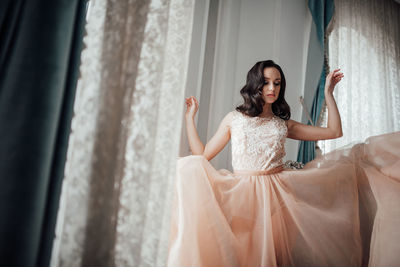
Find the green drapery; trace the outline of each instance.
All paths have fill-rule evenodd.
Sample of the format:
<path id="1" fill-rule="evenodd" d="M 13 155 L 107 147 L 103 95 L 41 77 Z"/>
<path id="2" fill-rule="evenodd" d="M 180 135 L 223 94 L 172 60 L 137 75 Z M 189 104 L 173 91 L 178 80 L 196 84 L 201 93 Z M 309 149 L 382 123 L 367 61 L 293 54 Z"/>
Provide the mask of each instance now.
<path id="1" fill-rule="evenodd" d="M 87 0 L 1 0 L 0 5 L 0 266 L 49 266 L 50 259 L 65 163 L 68 139 L 73 111 L 73 107 L 84 29 Z"/>
<path id="2" fill-rule="evenodd" d="M 310 11 L 317 30 L 317 36 L 323 52 L 326 48 L 324 43 L 325 31 L 329 24 L 333 16 L 334 12 L 334 0 L 308 0 L 308 6 Z M 312 121 L 315 126 L 320 115 L 325 96 L 324 97 L 324 92 L 326 73 L 326 67 L 324 63 L 320 78 L 312 103 L 312 106 L 310 114 Z M 300 143 L 297 160 L 299 162 L 307 163 L 315 158 L 315 141 L 301 141 Z"/>

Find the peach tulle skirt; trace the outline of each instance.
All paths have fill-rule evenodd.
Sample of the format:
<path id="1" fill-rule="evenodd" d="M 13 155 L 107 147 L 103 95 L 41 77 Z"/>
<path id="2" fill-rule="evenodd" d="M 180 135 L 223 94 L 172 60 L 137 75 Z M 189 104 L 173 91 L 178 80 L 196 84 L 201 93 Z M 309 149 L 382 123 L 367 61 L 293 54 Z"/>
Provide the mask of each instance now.
<path id="1" fill-rule="evenodd" d="M 177 168 L 176 189 L 172 214 L 168 263 L 170 267 L 185 266 L 317 266 L 379 266 L 383 267 L 400 266 L 400 132 L 368 138 L 367 142 L 336 150 L 309 163 L 301 170 L 285 170 L 270 173 L 256 172 L 239 172 L 232 173 L 226 170 L 216 170 L 203 156 L 190 156 L 179 159 Z"/>

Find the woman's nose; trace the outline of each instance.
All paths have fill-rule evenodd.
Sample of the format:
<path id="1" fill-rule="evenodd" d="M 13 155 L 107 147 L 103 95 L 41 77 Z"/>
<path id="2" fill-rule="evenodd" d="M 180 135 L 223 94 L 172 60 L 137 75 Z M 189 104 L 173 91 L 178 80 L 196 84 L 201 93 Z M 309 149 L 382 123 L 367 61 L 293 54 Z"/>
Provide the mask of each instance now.
<path id="1" fill-rule="evenodd" d="M 275 87 L 274 84 L 271 83 L 268 87 L 269 92 L 270 91 L 274 91 Z"/>

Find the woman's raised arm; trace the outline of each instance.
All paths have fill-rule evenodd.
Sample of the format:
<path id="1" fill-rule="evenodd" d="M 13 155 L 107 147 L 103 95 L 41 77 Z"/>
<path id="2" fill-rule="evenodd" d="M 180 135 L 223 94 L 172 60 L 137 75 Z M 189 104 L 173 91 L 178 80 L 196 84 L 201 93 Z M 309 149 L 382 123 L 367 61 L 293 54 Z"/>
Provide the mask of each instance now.
<path id="1" fill-rule="evenodd" d="M 232 118 L 232 114 L 230 113 L 227 114 L 222 121 L 217 131 L 214 136 L 210 139 L 208 143 L 204 146 L 200 139 L 195 125 L 194 118 L 197 112 L 198 108 L 198 103 L 197 99 L 193 97 L 186 98 L 186 103 L 187 107 L 185 115 L 186 123 L 186 127 L 189 144 L 191 150 L 193 155 L 202 155 L 208 160 L 210 160 L 216 156 L 225 146 L 229 142 L 230 138 L 230 126 Z"/>
<path id="2" fill-rule="evenodd" d="M 328 111 L 328 120 L 327 127 L 322 127 L 307 125 L 291 120 L 288 121 L 288 138 L 299 140 L 308 140 L 313 141 L 331 139 L 337 138 L 342 136 L 342 128 L 340 115 L 335 101 L 333 96 L 333 92 L 334 88 L 339 81 L 344 77 L 343 73 L 339 72 L 340 69 L 337 69 L 330 73 L 329 73 L 326 79 L 325 90 L 325 99 Z"/>

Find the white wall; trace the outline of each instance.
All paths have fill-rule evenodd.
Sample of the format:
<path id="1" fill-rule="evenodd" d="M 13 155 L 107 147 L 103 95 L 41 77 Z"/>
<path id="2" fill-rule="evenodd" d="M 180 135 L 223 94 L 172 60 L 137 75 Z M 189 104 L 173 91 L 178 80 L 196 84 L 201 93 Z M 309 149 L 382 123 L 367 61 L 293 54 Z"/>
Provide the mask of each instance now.
<path id="1" fill-rule="evenodd" d="M 282 1 L 278 0 L 211 0 L 204 2 L 209 2 L 209 21 L 207 29 L 209 41 L 214 42 L 214 45 L 208 44 L 204 50 L 204 60 L 207 66 L 203 71 L 202 82 L 198 88 L 202 91 L 201 96 L 198 127 L 203 143 L 210 139 L 217 129 L 220 122 L 225 115 L 241 103 L 240 89 L 243 87 L 248 70 L 259 60 L 272 59 L 281 66 L 285 74 L 287 82 L 286 99 L 291 108 L 292 119 L 299 121 L 301 120 L 302 109 L 298 99 L 300 95 L 303 95 L 306 78 L 305 74 L 308 57 L 309 39 L 312 20 L 305 1 L 293 0 Z M 230 146 L 227 146 L 212 162 L 217 169 L 224 168 L 231 169 L 231 163 Z M 288 140 L 286 144 L 287 159 L 296 160 L 297 156 L 298 141 Z M 182 155 L 188 154 L 187 143 L 183 144 Z M 207 104 L 201 103 L 208 100 Z"/>
<path id="2" fill-rule="evenodd" d="M 193 96 L 200 100 L 201 93 L 205 94 L 206 92 L 210 92 L 212 88 L 205 88 L 202 91 L 202 84 L 205 55 L 206 46 L 207 40 L 211 42 L 210 38 L 207 38 L 207 29 L 210 6 L 209 8 L 210 0 L 205 1 L 195 1 L 195 5 L 193 17 L 193 23 L 192 36 L 189 60 L 187 83 L 185 93 L 186 97 Z M 186 131 L 185 127 L 182 127 L 180 150 L 180 155 L 185 156 L 190 154 L 190 151 L 187 139 Z M 203 136 L 203 143 L 206 135 L 204 129 L 204 127 L 200 127 L 200 136 Z M 184 105 L 184 99 L 182 99 L 182 105 Z M 201 111 L 206 110 L 202 106 Z M 198 123 L 198 115 L 196 118 Z M 181 120 L 185 120 L 183 116 Z"/>

